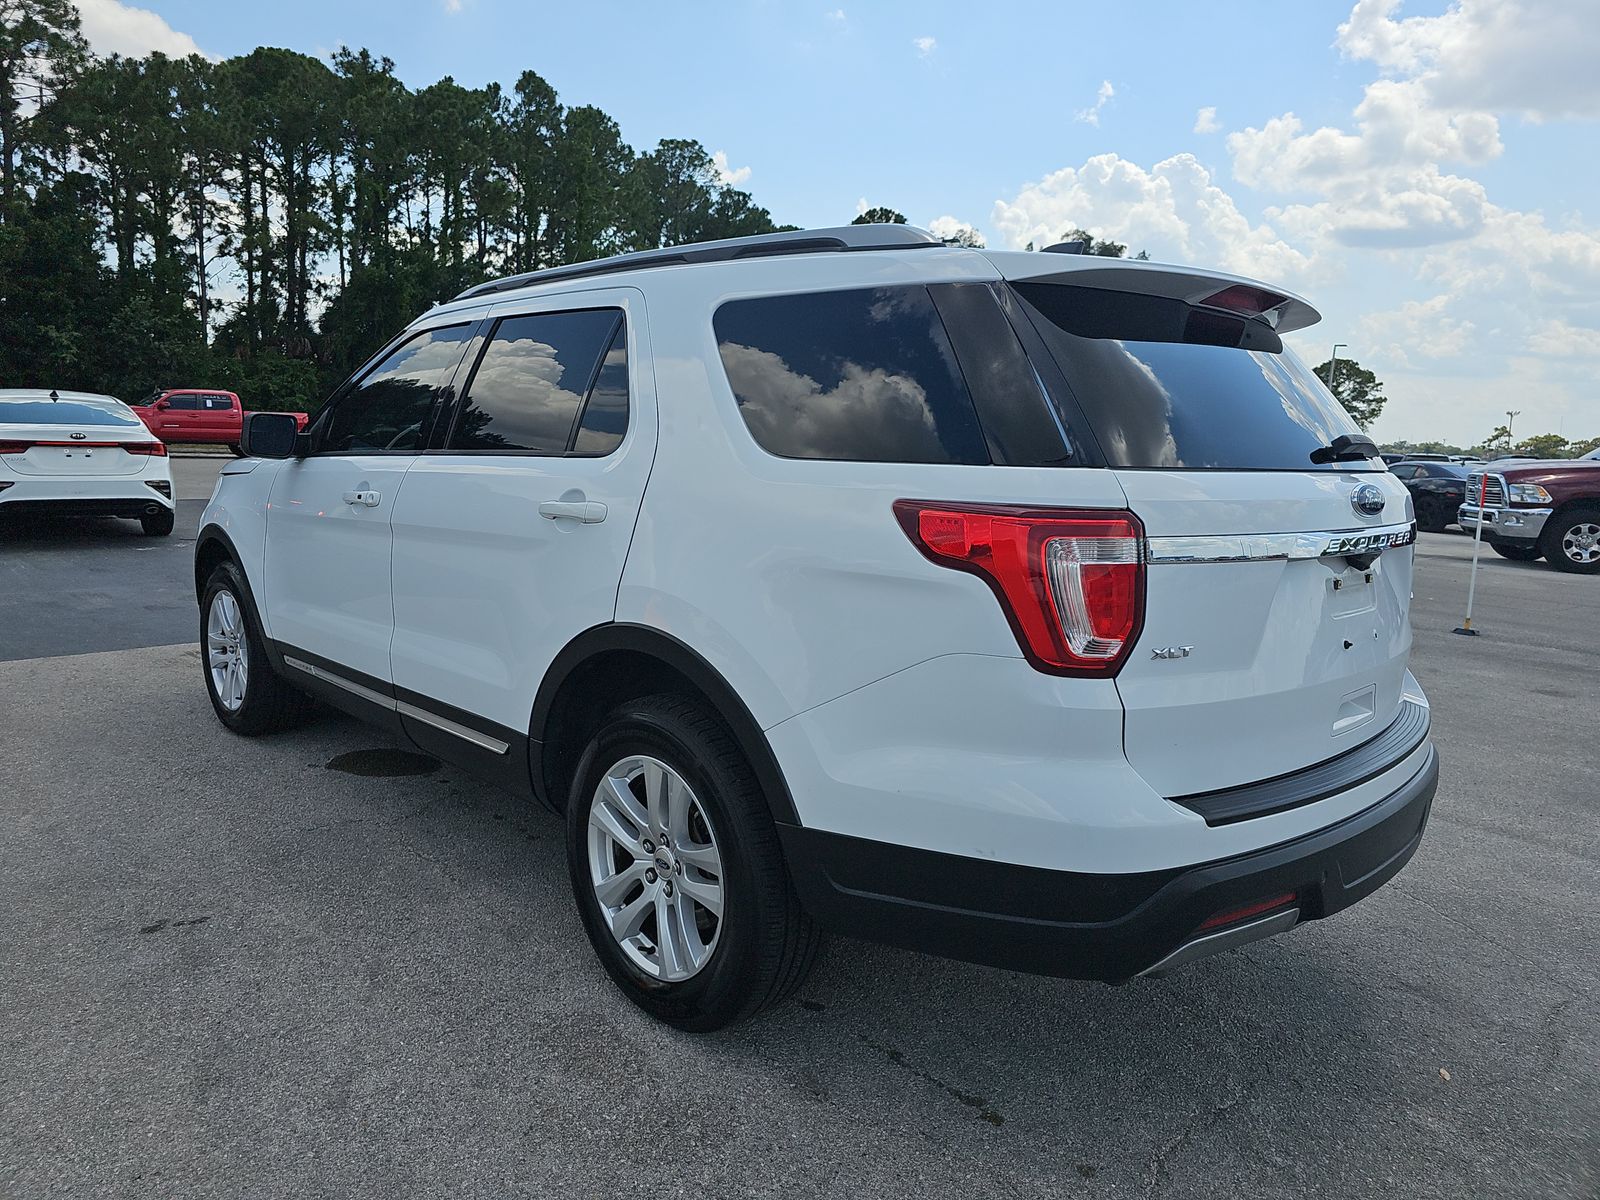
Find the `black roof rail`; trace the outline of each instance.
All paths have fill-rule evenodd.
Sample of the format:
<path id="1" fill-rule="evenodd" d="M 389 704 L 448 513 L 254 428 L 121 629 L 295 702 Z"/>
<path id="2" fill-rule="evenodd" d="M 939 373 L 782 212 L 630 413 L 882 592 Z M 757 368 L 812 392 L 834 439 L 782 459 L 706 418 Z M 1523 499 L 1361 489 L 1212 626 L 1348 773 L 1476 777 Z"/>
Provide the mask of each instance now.
<path id="1" fill-rule="evenodd" d="M 600 259 L 528 272 L 477 285 L 458 294 L 457 301 L 539 284 L 638 269 L 769 256 L 827 252 L 905 249 L 940 246 L 945 244 L 926 231 L 906 225 L 877 223 L 820 229 L 790 231 L 712 241 L 627 253 Z"/>

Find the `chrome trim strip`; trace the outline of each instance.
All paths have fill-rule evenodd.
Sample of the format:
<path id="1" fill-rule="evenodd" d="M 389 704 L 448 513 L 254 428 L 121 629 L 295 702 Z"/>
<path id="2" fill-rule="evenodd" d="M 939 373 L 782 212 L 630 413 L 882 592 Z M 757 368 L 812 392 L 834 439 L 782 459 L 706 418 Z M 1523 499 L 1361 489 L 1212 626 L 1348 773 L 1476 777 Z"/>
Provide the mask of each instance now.
<path id="1" fill-rule="evenodd" d="M 394 699 L 342 677 L 325 669 L 286 655 L 282 659 L 286 665 L 349 692 L 354 695 L 385 708 L 393 710 L 395 706 Z"/>
<path id="2" fill-rule="evenodd" d="M 377 705 L 415 719 L 474 744 L 495 754 L 502 755 L 508 752 L 509 744 L 411 704 L 387 696 L 302 660 L 286 655 L 283 659 L 284 664 Z"/>
<path id="3" fill-rule="evenodd" d="M 1151 564 L 1218 563 L 1309 559 L 1381 552 L 1389 547 L 1409 545 L 1414 539 L 1413 527 L 1409 522 L 1361 529 L 1318 532 L 1218 535 L 1167 535 L 1146 538 L 1146 561 Z"/>
<path id="4" fill-rule="evenodd" d="M 443 717 L 403 701 L 396 701 L 394 707 L 402 716 L 408 716 L 465 740 L 498 755 L 507 753 L 509 744 L 476 731 Z"/>
<path id="5" fill-rule="evenodd" d="M 1264 939 L 1285 932 L 1299 922 L 1300 911 L 1298 906 L 1269 914 L 1253 921 L 1220 930 L 1185 943 L 1156 963 L 1140 973 L 1140 977 L 1152 977 L 1164 975 L 1191 962 L 1251 942 Z"/>

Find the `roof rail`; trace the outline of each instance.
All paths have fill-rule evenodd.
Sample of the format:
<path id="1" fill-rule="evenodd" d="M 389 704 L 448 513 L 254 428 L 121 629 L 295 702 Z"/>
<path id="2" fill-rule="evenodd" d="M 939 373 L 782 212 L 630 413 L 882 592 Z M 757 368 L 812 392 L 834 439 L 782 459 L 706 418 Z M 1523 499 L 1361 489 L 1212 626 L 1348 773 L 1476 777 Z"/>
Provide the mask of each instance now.
<path id="1" fill-rule="evenodd" d="M 639 269 L 757 257 L 826 252 L 904 249 L 940 246 L 944 243 L 926 231 L 906 225 L 877 223 L 810 230 L 798 230 L 711 241 L 628 253 L 600 259 L 528 272 L 477 285 L 460 293 L 455 299 L 462 300 L 544 283 Z"/>

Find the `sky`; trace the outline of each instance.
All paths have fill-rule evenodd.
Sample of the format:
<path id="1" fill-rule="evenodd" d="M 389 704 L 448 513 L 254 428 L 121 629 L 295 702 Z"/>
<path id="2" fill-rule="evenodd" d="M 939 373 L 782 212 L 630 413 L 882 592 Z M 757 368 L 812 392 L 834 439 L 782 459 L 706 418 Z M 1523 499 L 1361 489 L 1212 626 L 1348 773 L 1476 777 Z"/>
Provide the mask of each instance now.
<path id="1" fill-rule="evenodd" d="M 1600 430 L 1600 0 L 1304 0 L 1205 5 L 1169 0 L 1127 0 L 1123 4 L 718 0 L 672 5 L 630 0 L 279 0 L 269 5 L 218 4 L 213 0 L 78 0 L 87 37 L 98 52 L 234 55 L 267 44 L 325 56 L 343 44 L 389 56 L 412 87 L 449 75 L 468 87 L 537 70 L 569 105 L 595 104 L 618 120 L 625 140 L 642 151 L 663 137 L 696 138 L 777 221 L 809 227 L 845 224 L 867 205 L 888 205 L 935 232 L 970 224 L 996 249 L 1054 240 L 1075 225 L 1170 261 L 1257 277 L 1307 296 L 1325 320 L 1287 340 L 1311 364 L 1325 361 L 1333 343 L 1377 373 L 1391 399 L 1373 432 L 1380 438 L 1478 443 L 1515 408 L 1517 436 L 1550 431 L 1585 439 Z"/>

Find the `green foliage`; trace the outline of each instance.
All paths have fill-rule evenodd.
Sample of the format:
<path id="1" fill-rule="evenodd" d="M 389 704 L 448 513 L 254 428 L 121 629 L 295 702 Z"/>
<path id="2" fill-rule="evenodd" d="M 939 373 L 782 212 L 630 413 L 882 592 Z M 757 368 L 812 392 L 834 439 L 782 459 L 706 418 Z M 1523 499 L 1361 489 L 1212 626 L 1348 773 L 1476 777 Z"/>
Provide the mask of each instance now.
<path id="1" fill-rule="evenodd" d="M 1415 453 L 1435 453 L 1451 455 L 1468 455 L 1472 450 L 1449 443 L 1437 441 L 1426 441 L 1414 442 L 1403 440 L 1397 440 L 1385 444 L 1382 448 L 1385 452 L 1406 454 Z"/>
<path id="2" fill-rule="evenodd" d="M 772 216 L 745 192 L 727 185 L 700 142 L 672 138 L 637 154 L 608 115 L 593 106 L 566 107 L 543 77 L 526 70 L 510 89 L 464 87 L 448 77 L 414 92 L 397 79 L 390 59 L 342 48 L 326 62 L 284 49 L 262 48 L 226 61 L 88 57 L 71 0 L 0 0 L 0 380 L 139 395 L 159 386 L 228 387 L 254 408 L 308 408 L 416 314 L 489 277 L 666 244 L 773 231 Z M 16 103 L 42 83 L 42 106 Z"/>
<path id="3" fill-rule="evenodd" d="M 904 224 L 908 223 L 905 215 L 891 208 L 879 206 L 868 208 L 851 221 L 852 225 L 880 223 Z"/>
<path id="4" fill-rule="evenodd" d="M 1567 455 L 1574 458 L 1580 458 L 1600 448 L 1600 436 L 1578 440 L 1569 443 L 1566 450 Z"/>
<path id="5" fill-rule="evenodd" d="M 1315 368 L 1316 375 L 1322 380 L 1361 429 L 1368 429 L 1381 413 L 1387 401 L 1382 384 L 1371 371 L 1362 367 L 1354 359 L 1341 359 L 1324 362 Z M 1330 365 L 1334 372 L 1330 382 Z"/>
<path id="6" fill-rule="evenodd" d="M 1567 440 L 1559 434 L 1547 433 L 1528 437 L 1517 444 L 1513 449 L 1514 454 L 1543 459 L 1558 459 L 1568 457 L 1569 452 Z"/>
<path id="7" fill-rule="evenodd" d="M 1063 233 L 1056 241 L 1060 243 L 1080 242 L 1084 243 L 1084 253 L 1088 255 L 1119 258 L 1126 257 L 1127 248 L 1126 244 L 1098 239 L 1090 232 L 1082 228 L 1075 227 Z M 1149 261 L 1148 251 L 1142 250 L 1132 257 L 1139 261 Z M 1030 241 L 1024 248 L 1028 251 L 1033 251 L 1040 248 Z"/>

